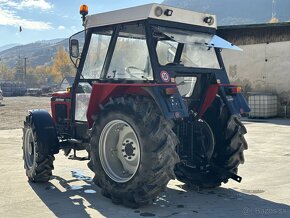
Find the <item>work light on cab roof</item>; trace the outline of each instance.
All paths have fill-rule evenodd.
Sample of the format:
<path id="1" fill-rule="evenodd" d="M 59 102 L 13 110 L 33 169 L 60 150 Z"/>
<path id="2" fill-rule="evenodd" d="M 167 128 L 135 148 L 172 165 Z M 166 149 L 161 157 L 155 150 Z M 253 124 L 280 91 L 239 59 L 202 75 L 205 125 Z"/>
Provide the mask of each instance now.
<path id="1" fill-rule="evenodd" d="M 84 23 L 85 19 L 85 18 L 88 13 L 88 6 L 84 4 L 80 6 L 80 13 L 82 16 L 82 20 Z"/>

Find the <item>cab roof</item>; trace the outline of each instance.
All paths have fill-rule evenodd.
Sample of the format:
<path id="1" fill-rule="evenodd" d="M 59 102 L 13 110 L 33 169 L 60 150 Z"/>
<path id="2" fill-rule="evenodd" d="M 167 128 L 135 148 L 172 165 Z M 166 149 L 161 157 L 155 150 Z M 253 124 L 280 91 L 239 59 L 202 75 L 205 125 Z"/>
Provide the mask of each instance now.
<path id="1" fill-rule="evenodd" d="M 149 19 L 150 18 L 164 21 L 168 21 L 199 26 L 212 28 L 216 29 L 217 27 L 216 16 L 208 14 L 200 13 L 173 7 L 165 5 L 158 4 L 152 3 L 154 4 L 149 4 L 140 6 L 123 9 L 114 11 L 97 14 L 87 16 L 85 23 L 86 28 L 98 27 L 116 24 L 129 22 Z M 207 17 L 213 17 L 213 23 L 211 24 L 205 22 L 204 19 Z"/>

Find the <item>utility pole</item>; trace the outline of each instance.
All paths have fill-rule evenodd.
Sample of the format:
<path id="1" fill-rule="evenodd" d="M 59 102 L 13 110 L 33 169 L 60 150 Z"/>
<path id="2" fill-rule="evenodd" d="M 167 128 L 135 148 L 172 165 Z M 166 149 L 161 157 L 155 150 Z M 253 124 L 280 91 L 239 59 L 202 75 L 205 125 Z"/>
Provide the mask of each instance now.
<path id="1" fill-rule="evenodd" d="M 3 67 L 2 59 L 0 58 L 1 71 L 2 75 L 4 71 L 4 65 Z"/>
<path id="2" fill-rule="evenodd" d="M 27 57 L 24 57 L 24 84 L 26 84 L 26 80 L 27 68 Z"/>
<path id="3" fill-rule="evenodd" d="M 278 0 L 272 0 L 272 21 L 275 17 L 276 19 L 276 1 Z"/>

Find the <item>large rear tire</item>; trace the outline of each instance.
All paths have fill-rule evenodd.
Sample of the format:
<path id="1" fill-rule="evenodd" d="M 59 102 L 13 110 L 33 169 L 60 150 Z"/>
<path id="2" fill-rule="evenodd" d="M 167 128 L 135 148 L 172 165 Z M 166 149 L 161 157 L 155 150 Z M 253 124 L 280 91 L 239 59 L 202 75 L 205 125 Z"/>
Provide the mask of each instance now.
<path id="1" fill-rule="evenodd" d="M 48 146 L 41 143 L 37 134 L 33 120 L 31 116 L 32 115 L 28 115 L 24 123 L 23 134 L 23 151 L 24 167 L 26 171 L 26 174 L 30 182 L 48 182 L 52 174 L 52 170 L 54 169 L 53 164 L 54 159 L 55 159 L 53 155 L 45 155 L 40 152 L 40 146 Z"/>
<path id="2" fill-rule="evenodd" d="M 248 146 L 244 136 L 247 132 L 245 127 L 240 120 L 239 115 L 231 115 L 226 107 L 218 97 L 213 104 L 213 106 L 209 108 L 204 117 L 205 120 L 209 125 L 213 133 L 215 142 L 213 155 L 209 159 L 210 163 L 226 170 L 233 173 L 237 173 L 239 165 L 244 163 L 244 156 L 243 152 L 248 149 Z M 227 183 L 229 178 L 228 176 L 222 175 L 212 170 L 210 170 L 206 173 L 198 171 L 184 165 L 178 164 L 175 169 L 176 176 L 179 180 L 188 184 L 197 186 L 203 188 L 212 188 L 220 186 L 223 183 Z M 202 139 L 207 137 L 201 137 Z"/>
<path id="3" fill-rule="evenodd" d="M 89 168 L 95 173 L 94 182 L 101 188 L 104 195 L 112 199 L 114 203 L 124 204 L 126 206 L 135 208 L 139 206 L 147 204 L 151 202 L 157 197 L 159 193 L 165 189 L 169 180 L 175 178 L 173 170 L 174 166 L 179 159 L 175 151 L 175 147 L 178 142 L 177 138 L 172 130 L 172 123 L 164 118 L 161 114 L 157 106 L 151 99 L 144 97 L 130 97 L 112 98 L 105 106 L 95 121 L 92 132 L 90 147 L 91 160 L 88 164 Z"/>

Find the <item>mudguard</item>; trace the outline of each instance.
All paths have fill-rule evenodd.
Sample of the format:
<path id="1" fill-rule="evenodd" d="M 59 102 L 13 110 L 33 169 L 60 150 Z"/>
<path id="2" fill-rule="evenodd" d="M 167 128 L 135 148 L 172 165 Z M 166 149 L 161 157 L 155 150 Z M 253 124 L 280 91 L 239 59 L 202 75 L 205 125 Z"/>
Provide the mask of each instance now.
<path id="1" fill-rule="evenodd" d="M 186 107 L 182 98 L 179 92 L 177 92 L 169 96 L 164 95 L 165 88 L 176 88 L 176 86 L 172 86 L 164 87 L 160 86 L 156 86 L 154 87 L 143 87 L 144 91 L 145 89 L 155 101 L 165 118 L 170 119 L 182 118 L 187 117 L 189 116 L 187 107 Z"/>
<path id="2" fill-rule="evenodd" d="M 250 111 L 250 109 L 243 95 L 241 94 L 237 94 L 236 96 L 232 96 L 232 98 L 227 97 L 227 105 L 232 115 L 238 114 L 249 113 Z"/>
<path id="3" fill-rule="evenodd" d="M 37 139 L 39 143 L 39 145 L 40 153 L 44 155 L 50 155 L 57 154 L 59 151 L 59 145 L 56 128 L 52 118 L 49 113 L 45 110 L 31 110 L 33 111 L 29 111 L 29 116 L 31 120 L 32 127 L 36 132 Z"/>
<path id="4" fill-rule="evenodd" d="M 93 85 L 87 113 L 87 118 L 90 129 L 93 124 L 93 116 L 98 115 L 102 107 L 105 103 L 109 101 L 109 98 L 124 96 L 126 94 L 149 96 L 153 98 L 160 109 L 165 118 L 170 119 L 174 119 L 179 118 L 188 117 L 188 110 L 183 101 L 182 98 L 178 92 L 174 93 L 170 95 L 165 95 L 164 92 L 166 88 L 176 88 L 176 85 L 159 84 L 141 83 L 143 84 L 134 83 L 130 84 L 110 83 L 97 83 Z"/>
<path id="5" fill-rule="evenodd" d="M 250 109 L 244 97 L 241 93 L 233 94 L 229 94 L 227 90 L 228 87 L 230 87 L 230 85 L 223 85 L 225 86 L 220 86 L 220 88 L 219 93 L 224 102 L 227 106 L 229 110 L 232 115 L 239 114 L 247 113 L 250 112 Z"/>

